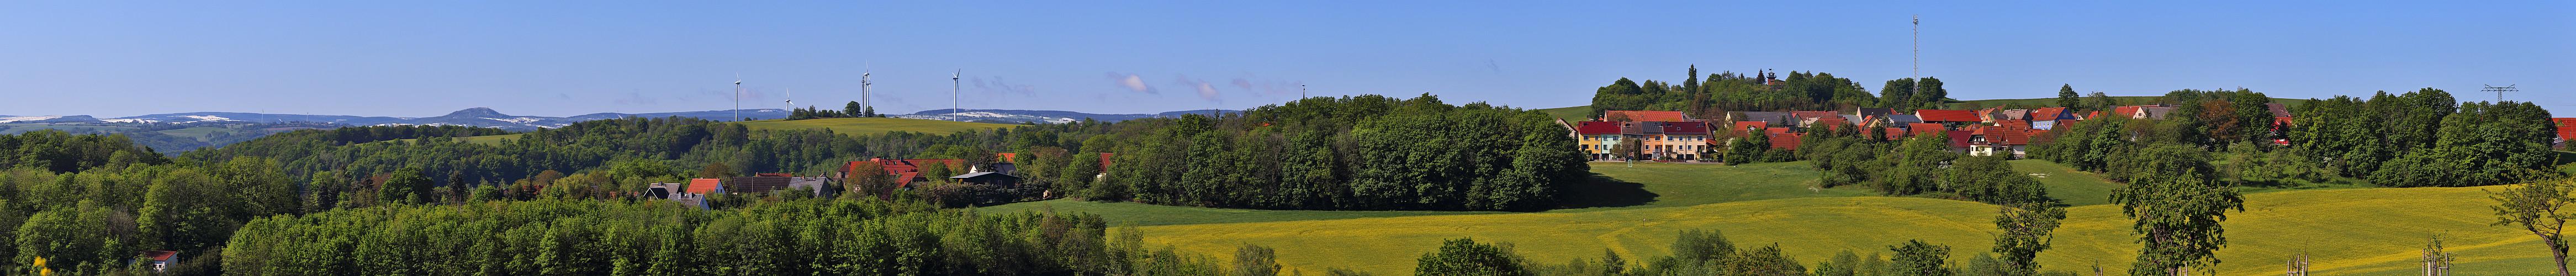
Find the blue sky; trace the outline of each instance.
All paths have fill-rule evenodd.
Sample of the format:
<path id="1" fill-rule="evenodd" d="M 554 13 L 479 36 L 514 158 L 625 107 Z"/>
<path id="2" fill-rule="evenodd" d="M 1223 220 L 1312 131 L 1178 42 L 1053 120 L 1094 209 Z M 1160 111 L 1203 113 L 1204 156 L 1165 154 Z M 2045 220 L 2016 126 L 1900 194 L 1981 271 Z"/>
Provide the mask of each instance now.
<path id="1" fill-rule="evenodd" d="M 950 72 L 964 71 L 958 102 L 966 108 L 1138 113 L 1214 108 L 1238 109 L 1294 99 L 1302 83 L 1316 95 L 1432 93 L 1452 103 L 1480 101 L 1533 109 L 1585 105 L 1594 89 L 1621 77 L 1678 81 L 1693 63 L 1705 73 L 1767 69 L 1827 72 L 1871 85 L 1910 75 L 1908 16 L 1922 15 L 1921 75 L 1941 77 L 1957 99 L 2052 97 L 2059 84 L 2117 95 L 2154 95 L 2177 89 L 2246 88 L 2289 99 L 2442 88 L 2465 100 L 2492 100 L 2482 85 L 2519 85 L 2509 100 L 2540 102 L 2560 117 L 2576 116 L 2576 21 L 2571 1 L 2166 1 L 1932 2 L 1773 1 L 1384 3 L 1375 1 L 999 2 L 929 1 L 870 2 L 446 1 L 299 1 L 216 2 L 0 1 L 0 114 L 125 116 L 204 111 L 418 117 L 487 106 L 512 115 L 563 116 L 602 112 L 637 113 L 728 109 L 736 73 L 745 84 L 744 108 L 778 108 L 792 91 L 798 104 L 833 107 L 858 99 L 860 73 L 873 71 L 880 111 L 901 113 L 950 107 Z"/>

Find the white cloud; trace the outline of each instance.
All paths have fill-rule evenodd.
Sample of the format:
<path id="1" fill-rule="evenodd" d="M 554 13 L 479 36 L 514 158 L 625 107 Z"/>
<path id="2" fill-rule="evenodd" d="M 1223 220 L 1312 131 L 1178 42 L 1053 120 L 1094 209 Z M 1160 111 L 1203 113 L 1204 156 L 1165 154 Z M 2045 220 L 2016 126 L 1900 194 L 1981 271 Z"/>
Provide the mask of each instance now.
<path id="1" fill-rule="evenodd" d="M 1113 80 L 1114 84 L 1120 87 L 1136 92 L 1159 95 L 1159 92 L 1154 88 L 1145 84 L 1142 80 L 1140 76 L 1133 74 L 1127 74 L 1123 75 L 1113 72 L 1107 73 L 1109 79 Z"/>

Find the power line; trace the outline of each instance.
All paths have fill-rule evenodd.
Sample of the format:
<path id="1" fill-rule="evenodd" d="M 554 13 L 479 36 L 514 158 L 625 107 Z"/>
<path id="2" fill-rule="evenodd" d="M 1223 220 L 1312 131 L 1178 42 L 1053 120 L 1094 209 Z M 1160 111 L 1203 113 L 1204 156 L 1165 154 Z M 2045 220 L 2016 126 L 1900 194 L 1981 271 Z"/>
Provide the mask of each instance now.
<path id="1" fill-rule="evenodd" d="M 2502 87 L 2487 85 L 2480 91 L 2497 92 L 2497 99 L 2496 103 L 2503 103 L 2503 92 L 2518 92 L 2518 89 L 2514 87 L 2515 85 L 2502 86 Z"/>

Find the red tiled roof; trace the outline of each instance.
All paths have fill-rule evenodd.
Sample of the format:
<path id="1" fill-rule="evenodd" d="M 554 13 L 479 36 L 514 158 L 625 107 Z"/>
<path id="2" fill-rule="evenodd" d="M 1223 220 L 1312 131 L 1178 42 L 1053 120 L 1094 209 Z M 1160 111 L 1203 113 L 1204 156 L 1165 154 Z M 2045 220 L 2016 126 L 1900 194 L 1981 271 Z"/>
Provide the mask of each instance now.
<path id="1" fill-rule="evenodd" d="M 1849 124 L 1845 120 L 1838 117 L 1832 117 L 1820 119 L 1814 124 L 1819 125 L 1826 126 L 1828 131 L 1838 131 L 1841 126 Z"/>
<path id="2" fill-rule="evenodd" d="M 157 251 L 147 250 L 139 252 L 143 258 L 158 261 L 168 261 L 179 252 L 173 251 Z"/>
<path id="3" fill-rule="evenodd" d="M 1832 117 L 1837 116 L 1839 112 L 1835 111 L 1789 111 L 1792 117 L 1800 119 Z"/>
<path id="4" fill-rule="evenodd" d="M 2100 111 L 2093 111 L 2086 113 L 2089 114 L 2082 117 L 2078 119 L 2097 119 L 2103 116 L 2104 112 Z"/>
<path id="5" fill-rule="evenodd" d="M 2120 106 L 2115 108 L 2112 112 L 2113 116 L 2123 116 L 2136 117 L 2135 115 L 2142 106 Z"/>
<path id="6" fill-rule="evenodd" d="M 1605 111 L 1604 119 L 1613 118 L 1612 114 L 1624 114 L 1630 121 L 1645 122 L 1668 122 L 1689 121 L 1687 115 L 1679 111 Z"/>
<path id="7" fill-rule="evenodd" d="M 1100 153 L 1099 162 L 1100 166 L 1099 171 L 1103 173 L 1106 173 L 1113 163 L 1112 158 L 1117 153 Z"/>
<path id="8" fill-rule="evenodd" d="M 1982 122 L 1972 111 L 1962 110 L 1942 110 L 1922 109 L 1916 111 L 1918 116 L 1922 121 L 1931 122 L 1937 121 L 1958 122 Z"/>
<path id="9" fill-rule="evenodd" d="M 691 179 L 685 193 L 696 194 L 705 194 L 713 192 L 721 187 L 721 179 L 710 179 L 700 178 L 698 179 Z"/>
<path id="10" fill-rule="evenodd" d="M 1620 134 L 1619 122 L 1588 121 L 1579 122 L 1577 129 L 1577 133 L 1585 135 L 1610 134 Z"/>
<path id="11" fill-rule="evenodd" d="M 1787 132 L 1792 129 L 1788 128 L 1768 128 L 1764 130 L 1766 134 L 1778 134 L 1789 133 Z"/>
<path id="12" fill-rule="evenodd" d="M 2040 108 L 2032 111 L 2029 116 L 2028 120 L 2040 121 L 2064 119 L 2066 107 L 2049 107 L 2047 108 Z"/>
<path id="13" fill-rule="evenodd" d="M 1906 132 L 1905 129 L 1893 127 L 1888 127 L 1883 129 L 1883 131 L 1886 135 L 1886 140 L 1898 140 L 1902 139 Z"/>
<path id="14" fill-rule="evenodd" d="M 1966 147 L 1970 145 L 1971 136 L 1974 131 L 1962 130 L 1954 130 L 1946 132 L 1950 137 L 1951 147 Z"/>
<path id="15" fill-rule="evenodd" d="M 2576 118 L 2553 118 L 2558 124 L 2558 134 L 2561 139 L 2576 139 Z"/>
<path id="16" fill-rule="evenodd" d="M 2018 145 L 2025 145 L 2029 144 L 2028 129 L 2011 129 L 1999 128 L 1988 131 L 1987 135 L 1989 144 Z"/>
<path id="17" fill-rule="evenodd" d="M 1730 130 L 1731 135 L 1737 137 L 1743 137 L 1747 134 L 1746 130 L 1751 129 L 1757 132 L 1765 131 L 1768 129 L 1767 122 L 1761 121 L 1743 121 L 1741 122 L 1735 122 L 1733 126 Z"/>
<path id="18" fill-rule="evenodd" d="M 2017 144 L 2012 145 L 2023 145 L 2039 143 L 2044 143 L 2049 140 L 2053 140 L 2053 137 L 2048 136 L 2049 130 L 2027 129 L 2020 130 L 2024 139 L 2024 140 Z"/>
<path id="19" fill-rule="evenodd" d="M 999 162 L 1008 163 L 1016 163 L 1017 153 L 996 153 L 997 159 Z"/>
<path id="20" fill-rule="evenodd" d="M 2030 121 L 2024 120 L 1997 120 L 1997 126 L 2013 129 L 2027 129 L 2031 128 Z"/>
<path id="21" fill-rule="evenodd" d="M 1804 134 L 1798 133 L 1783 133 L 1781 134 L 1771 135 L 1770 140 L 1771 149 L 1794 149 L 1798 147 L 1800 142 L 1800 137 Z"/>
<path id="22" fill-rule="evenodd" d="M 1910 131 L 1910 135 L 1918 135 L 1928 133 L 1934 131 L 1941 131 L 1946 129 L 1941 124 L 1931 123 L 1911 123 L 1908 127 Z"/>

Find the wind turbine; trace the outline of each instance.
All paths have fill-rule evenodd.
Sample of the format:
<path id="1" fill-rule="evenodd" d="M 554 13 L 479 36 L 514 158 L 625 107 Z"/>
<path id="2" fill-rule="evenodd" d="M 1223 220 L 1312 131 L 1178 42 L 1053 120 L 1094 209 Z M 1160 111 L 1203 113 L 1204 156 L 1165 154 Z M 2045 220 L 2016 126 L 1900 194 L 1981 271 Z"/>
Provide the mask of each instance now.
<path id="1" fill-rule="evenodd" d="M 957 70 L 959 71 L 952 73 L 952 111 L 949 115 L 949 121 L 956 121 L 956 114 L 959 110 L 958 97 L 958 93 L 960 85 L 959 81 L 959 76 L 962 75 L 962 69 Z"/>
<path id="2" fill-rule="evenodd" d="M 791 113 L 795 110 L 793 106 L 792 93 L 792 89 L 787 89 L 789 90 L 785 90 L 785 96 L 786 100 L 785 101 L 787 109 Z"/>
<path id="3" fill-rule="evenodd" d="M 737 73 L 737 81 L 733 83 L 736 87 L 731 96 L 733 97 L 735 104 L 732 112 L 734 115 L 733 121 L 737 122 L 741 121 L 741 117 L 739 115 L 739 107 L 741 95 L 741 90 L 740 86 L 742 83 Z"/>

